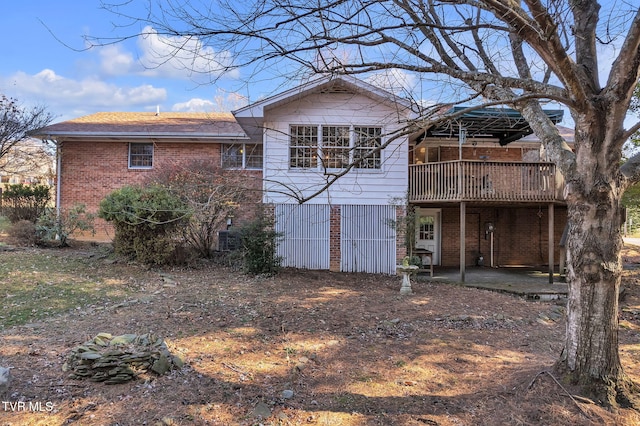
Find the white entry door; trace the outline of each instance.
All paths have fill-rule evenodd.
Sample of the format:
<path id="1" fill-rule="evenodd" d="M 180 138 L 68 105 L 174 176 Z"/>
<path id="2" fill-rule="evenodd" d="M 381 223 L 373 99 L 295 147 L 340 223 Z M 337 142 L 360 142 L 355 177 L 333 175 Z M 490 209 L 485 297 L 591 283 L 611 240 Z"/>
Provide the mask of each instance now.
<path id="1" fill-rule="evenodd" d="M 440 241 L 441 219 L 441 209 L 434 209 L 416 208 L 416 224 L 415 228 L 416 248 L 430 250 L 433 254 L 433 263 L 436 265 L 440 264 Z M 423 260 L 428 264 L 429 260 L 427 256 Z"/>

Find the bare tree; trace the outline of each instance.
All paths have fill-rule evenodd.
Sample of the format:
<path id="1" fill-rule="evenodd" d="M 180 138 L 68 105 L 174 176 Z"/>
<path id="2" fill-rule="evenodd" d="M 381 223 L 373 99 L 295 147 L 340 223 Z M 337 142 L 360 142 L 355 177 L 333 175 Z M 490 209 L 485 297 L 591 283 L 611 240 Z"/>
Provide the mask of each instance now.
<path id="1" fill-rule="evenodd" d="M 144 181 L 148 184 L 158 184 L 170 190 L 183 201 L 190 211 L 189 221 L 182 227 L 182 235 L 187 244 L 203 257 L 208 258 L 213 254 L 217 240 L 217 233 L 225 225 L 228 218 L 235 215 L 239 205 L 255 198 L 255 188 L 249 188 L 246 183 L 251 177 L 235 169 L 232 174 L 225 170 L 221 170 L 218 164 L 203 160 L 195 160 L 185 164 L 168 162 Z"/>
<path id="2" fill-rule="evenodd" d="M 47 125 L 52 121 L 53 117 L 44 107 L 35 107 L 31 109 L 27 109 L 20 106 L 17 100 L 0 95 L 0 170 L 6 169 L 15 174 L 25 174 L 46 167 L 51 160 L 45 148 L 33 143 L 28 143 L 31 133 Z"/>
<path id="3" fill-rule="evenodd" d="M 443 107 L 463 102 L 477 108 L 492 105 L 509 105 L 525 117 L 566 179 L 570 231 L 567 246 L 569 293 L 566 341 L 557 367 L 605 405 L 631 405 L 636 386 L 624 374 L 618 354 L 618 294 L 621 278 L 621 196 L 629 185 L 640 180 L 640 155 L 622 162 L 622 145 L 640 126 L 639 122 L 626 129 L 624 123 L 640 73 L 640 9 L 635 2 L 611 1 L 605 11 L 596 0 L 303 0 L 256 0 L 245 6 L 223 1 L 204 8 L 200 2 L 181 2 L 174 8 L 171 2 L 149 1 L 148 16 L 137 19 L 175 42 L 173 53 L 199 55 L 186 40 L 195 40 L 234 57 L 234 62 L 217 62 L 221 67 L 213 76 L 237 66 L 270 67 L 282 60 L 290 71 L 294 68 L 312 73 L 363 74 L 390 69 L 418 76 L 425 88 L 431 82 L 441 95 L 430 100 L 432 107 L 421 109 L 421 117 L 409 125 L 416 130 L 430 125 L 437 119 L 447 119 Z M 565 105 L 575 123 L 575 147 L 571 150 L 541 108 L 546 101 Z M 455 97 L 443 98 L 445 84 L 455 89 Z M 126 18 L 124 6 L 105 6 Z M 604 47 L 611 56 L 608 60 L 599 48 Z"/>

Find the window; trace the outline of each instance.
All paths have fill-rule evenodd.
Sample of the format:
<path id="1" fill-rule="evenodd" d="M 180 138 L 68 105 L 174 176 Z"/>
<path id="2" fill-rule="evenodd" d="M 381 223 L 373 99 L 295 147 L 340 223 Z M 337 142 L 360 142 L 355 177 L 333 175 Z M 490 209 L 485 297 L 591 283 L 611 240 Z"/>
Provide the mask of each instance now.
<path id="1" fill-rule="evenodd" d="M 240 168 L 255 169 L 261 169 L 263 161 L 263 146 L 256 144 L 242 144 L 228 144 L 222 145 L 222 167 L 226 169 Z"/>
<path id="2" fill-rule="evenodd" d="M 421 240 L 433 240 L 435 234 L 434 230 L 435 221 L 433 216 L 428 216 L 424 217 L 419 217 L 419 228 L 418 230 L 419 236 L 417 237 Z"/>
<path id="3" fill-rule="evenodd" d="M 338 169 L 345 168 L 352 162 L 356 168 L 365 169 L 380 169 L 382 162 L 382 127 L 314 125 L 307 125 L 303 126 L 293 125 L 290 128 L 290 159 L 289 164 L 291 168 L 314 168 L 318 166 L 317 156 L 319 149 L 322 167 L 326 169 Z"/>
<path id="4" fill-rule="evenodd" d="M 129 168 L 152 168 L 153 164 L 153 157 L 154 147 L 153 143 L 129 143 Z"/>
<path id="5" fill-rule="evenodd" d="M 349 163 L 350 137 L 350 128 L 347 126 L 322 126 L 322 150 L 323 168 L 345 168 Z"/>
<path id="6" fill-rule="evenodd" d="M 229 168 L 242 168 L 242 157 L 243 155 L 242 144 L 232 144 L 230 145 L 222 145 L 222 151 L 221 155 L 222 159 L 222 167 L 226 169 Z"/>
<path id="7" fill-rule="evenodd" d="M 255 144 L 247 144 L 244 151 L 245 155 L 245 168 L 252 169 L 262 169 L 263 165 L 263 145 Z"/>
<path id="8" fill-rule="evenodd" d="M 313 168 L 317 167 L 318 135 L 318 126 L 290 126 L 290 168 Z"/>
<path id="9" fill-rule="evenodd" d="M 354 162 L 356 168 L 371 169 L 381 169 L 381 137 L 382 129 L 379 127 L 354 127 L 355 138 L 354 149 Z M 377 149 L 377 151 L 373 152 L 372 151 Z"/>

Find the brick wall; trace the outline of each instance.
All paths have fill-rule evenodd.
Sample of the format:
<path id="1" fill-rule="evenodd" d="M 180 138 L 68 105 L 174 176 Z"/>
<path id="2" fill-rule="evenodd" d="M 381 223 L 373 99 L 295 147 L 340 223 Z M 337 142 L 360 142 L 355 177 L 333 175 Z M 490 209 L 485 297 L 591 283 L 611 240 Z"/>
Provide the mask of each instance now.
<path id="1" fill-rule="evenodd" d="M 403 206 L 397 206 L 396 209 L 396 264 L 400 265 L 407 254 L 406 239 L 406 226 L 404 225 L 406 221 L 406 208 Z"/>
<path id="2" fill-rule="evenodd" d="M 474 265 L 479 254 L 483 254 L 485 267 L 490 265 L 491 235 L 485 233 L 487 222 L 494 223 L 494 265 L 548 265 L 548 209 L 545 204 L 539 210 L 537 206 L 531 208 L 519 207 L 467 207 L 465 248 L 467 265 Z M 442 248 L 441 265 L 446 266 L 459 266 L 460 234 L 460 217 L 459 208 L 442 208 Z M 565 207 L 555 206 L 554 213 L 554 242 L 555 246 L 554 257 L 555 262 L 559 262 L 559 250 L 558 245 L 566 223 L 567 213 Z"/>
<path id="3" fill-rule="evenodd" d="M 338 204 L 337 206 L 331 206 L 330 215 L 329 249 L 329 271 L 339 272 L 341 269 L 341 208 Z"/>
<path id="4" fill-rule="evenodd" d="M 476 147 L 470 146 L 465 146 L 462 150 L 462 159 L 467 160 L 507 161 L 522 161 L 523 153 L 531 149 L 500 147 L 484 147 L 480 146 Z M 445 146 L 440 148 L 440 161 L 451 161 L 459 159 L 459 151 L 458 147 Z"/>
<path id="5" fill-rule="evenodd" d="M 140 183 L 164 165 L 208 159 L 220 165 L 220 144 L 156 143 L 154 150 L 154 169 L 128 169 L 128 142 L 66 142 L 62 145 L 62 166 L 60 171 L 61 189 L 61 208 L 66 209 L 77 203 L 85 204 L 88 212 L 96 213 L 101 200 L 111 192 L 125 185 Z M 262 201 L 260 192 L 262 175 L 262 171 L 238 171 L 247 175 L 247 186 L 256 189 L 255 200 L 238 209 L 239 213 L 234 220 L 234 224 L 239 224 L 252 216 L 256 206 Z M 110 240 L 113 236 L 113 228 L 104 221 L 96 219 L 96 240 Z"/>

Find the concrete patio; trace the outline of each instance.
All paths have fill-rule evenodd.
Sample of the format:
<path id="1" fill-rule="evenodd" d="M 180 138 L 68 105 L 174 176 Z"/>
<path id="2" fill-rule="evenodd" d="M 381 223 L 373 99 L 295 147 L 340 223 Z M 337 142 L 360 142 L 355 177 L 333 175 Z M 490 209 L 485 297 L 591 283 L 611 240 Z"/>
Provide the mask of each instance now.
<path id="1" fill-rule="evenodd" d="M 502 267 L 498 268 L 484 267 L 467 267 L 465 271 L 465 283 L 461 282 L 459 268 L 448 268 L 435 266 L 432 278 L 428 271 L 419 273 L 414 281 L 417 286 L 431 281 L 463 285 L 467 287 L 484 289 L 492 291 L 507 293 L 533 300 L 549 300 L 566 299 L 568 292 L 568 286 L 556 272 L 553 277 L 553 284 L 549 283 L 549 275 L 546 267 L 537 268 L 533 267 Z M 626 247 L 633 246 L 640 248 L 640 238 L 624 237 L 624 243 Z"/>
<path id="2" fill-rule="evenodd" d="M 548 271 L 529 267 L 503 267 L 499 268 L 481 267 L 467 267 L 465 273 L 465 283 L 461 282 L 459 268 L 449 268 L 435 267 L 433 277 L 428 273 L 419 273 L 415 280 L 417 284 L 433 281 L 463 285 L 469 287 L 478 288 L 507 293 L 534 300 L 551 300 L 567 298 L 568 288 L 566 283 L 562 282 L 558 273 L 554 274 L 554 283 L 550 285 Z"/>

